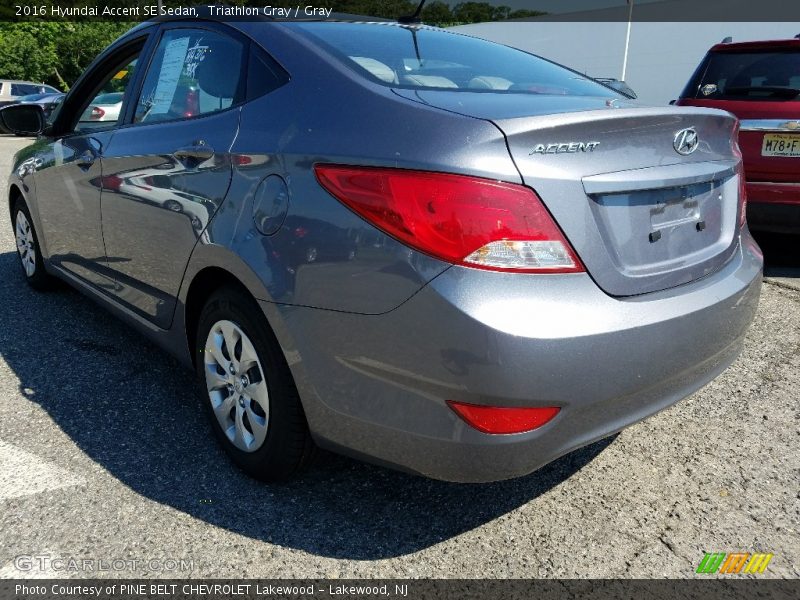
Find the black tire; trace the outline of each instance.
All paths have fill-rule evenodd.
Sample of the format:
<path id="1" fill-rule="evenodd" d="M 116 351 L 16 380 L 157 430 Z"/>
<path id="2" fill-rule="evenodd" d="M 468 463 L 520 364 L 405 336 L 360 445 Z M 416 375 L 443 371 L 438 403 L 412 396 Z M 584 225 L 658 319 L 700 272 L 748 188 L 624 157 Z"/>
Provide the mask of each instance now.
<path id="1" fill-rule="evenodd" d="M 19 253 L 18 254 L 20 268 L 28 284 L 37 291 L 45 291 L 53 288 L 55 281 L 53 277 L 46 272 L 38 237 L 30 212 L 23 198 L 19 196 L 15 201 L 12 213 L 12 225 L 16 238 L 17 216 L 21 211 L 30 227 L 33 239 L 33 249 L 35 253 L 35 269 L 30 276 L 26 271 Z"/>
<path id="2" fill-rule="evenodd" d="M 182 205 L 178 202 L 174 200 L 169 200 L 164 203 L 164 207 L 169 210 L 173 212 L 179 213 L 183 212 Z"/>
<path id="3" fill-rule="evenodd" d="M 225 287 L 213 293 L 204 306 L 199 320 L 196 341 L 196 368 L 202 399 L 216 436 L 235 464 L 247 474 L 262 481 L 279 481 L 288 479 L 308 464 L 315 453 L 315 448 L 296 387 L 283 353 L 272 331 L 254 300 L 246 293 L 234 287 Z M 266 438 L 260 448 L 251 452 L 240 450 L 228 439 L 214 413 L 205 380 L 205 344 L 212 327 L 220 321 L 232 321 L 243 331 L 253 344 L 264 372 L 269 396 L 269 413 Z"/>

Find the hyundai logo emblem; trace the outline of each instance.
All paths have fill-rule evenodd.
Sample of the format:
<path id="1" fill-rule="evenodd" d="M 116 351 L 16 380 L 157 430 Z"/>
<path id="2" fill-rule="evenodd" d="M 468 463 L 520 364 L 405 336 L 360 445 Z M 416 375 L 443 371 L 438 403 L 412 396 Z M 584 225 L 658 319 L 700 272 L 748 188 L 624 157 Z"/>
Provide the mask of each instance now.
<path id="1" fill-rule="evenodd" d="M 699 140 L 698 135 L 695 129 L 690 127 L 685 129 L 680 130 L 674 135 L 673 145 L 674 149 L 681 155 L 688 155 L 694 152 L 698 146 Z"/>

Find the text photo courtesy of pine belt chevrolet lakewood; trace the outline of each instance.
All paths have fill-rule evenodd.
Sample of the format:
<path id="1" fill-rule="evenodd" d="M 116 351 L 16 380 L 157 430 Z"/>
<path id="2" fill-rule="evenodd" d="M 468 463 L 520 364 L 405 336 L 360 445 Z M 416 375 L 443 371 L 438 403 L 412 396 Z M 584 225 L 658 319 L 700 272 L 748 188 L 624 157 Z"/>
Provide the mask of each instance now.
<path id="1" fill-rule="evenodd" d="M 5 130 L 40 135 L 15 158 L 8 191 L 9 214 L 25 275 L 33 288 L 44 289 L 54 276 L 69 282 L 196 370 L 215 433 L 235 463 L 254 477 L 269 480 L 290 477 L 321 447 L 435 478 L 467 482 L 500 480 L 528 474 L 567 452 L 612 434 L 686 397 L 720 374 L 738 355 L 760 296 L 762 257 L 746 226 L 744 184 L 735 117 L 710 108 L 644 108 L 605 85 L 526 52 L 430 27 L 404 23 L 166 20 L 138 25 L 101 54 L 72 89 L 48 126 L 36 106 L 7 107 L 0 114 Z M 98 94 L 123 93 L 122 108 L 115 122 L 80 119 Z"/>

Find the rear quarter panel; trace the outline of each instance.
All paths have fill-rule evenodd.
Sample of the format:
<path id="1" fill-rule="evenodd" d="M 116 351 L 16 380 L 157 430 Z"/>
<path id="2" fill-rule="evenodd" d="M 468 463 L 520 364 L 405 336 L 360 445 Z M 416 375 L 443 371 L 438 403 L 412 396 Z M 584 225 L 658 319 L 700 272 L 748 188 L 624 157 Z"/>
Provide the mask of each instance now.
<path id="1" fill-rule="evenodd" d="M 398 97 L 389 88 L 366 81 L 278 25 L 241 24 L 291 74 L 290 83 L 242 107 L 240 132 L 231 152 L 244 158 L 236 169 L 226 204 L 212 222 L 207 240 L 233 249 L 262 280 L 269 296 L 261 300 L 366 314 L 385 313 L 401 304 L 450 265 L 413 250 L 379 231 L 338 202 L 318 184 L 312 167 L 319 163 L 336 163 L 462 173 L 520 183 L 520 176 L 507 150 L 503 134 L 490 122 L 454 114 Z M 261 235 L 253 220 L 253 200 L 260 183 L 272 174 L 285 180 L 289 198 L 282 225 L 273 235 Z M 310 248 L 317 258 L 308 261 Z M 343 252 L 332 251 L 338 245 Z"/>

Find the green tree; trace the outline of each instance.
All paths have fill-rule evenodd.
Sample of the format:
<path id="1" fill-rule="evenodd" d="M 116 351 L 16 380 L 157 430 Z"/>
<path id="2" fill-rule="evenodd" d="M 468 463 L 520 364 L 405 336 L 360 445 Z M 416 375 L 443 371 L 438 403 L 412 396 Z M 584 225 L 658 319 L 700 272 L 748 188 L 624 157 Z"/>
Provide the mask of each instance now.
<path id="1" fill-rule="evenodd" d="M 436 25 L 441 25 L 453 22 L 455 20 L 452 12 L 448 4 L 440 0 L 435 0 L 437 1 L 427 3 L 424 7 L 421 16 L 424 23 Z"/>
<path id="2" fill-rule="evenodd" d="M 413 14 L 418 4 L 412 0 L 319 0 L 313 4 L 316 6 L 330 8 L 335 12 L 395 19 L 402 16 Z M 253 2 L 257 5 L 263 5 L 263 2 Z"/>
<path id="3" fill-rule="evenodd" d="M 54 71 L 59 59 L 55 46 L 55 41 L 58 35 L 58 27 L 56 23 L 45 22 L 33 23 L 12 23 L 2 22 L 0 26 L 0 78 L 21 79 L 30 80 L 38 82 L 51 81 L 54 76 Z"/>
<path id="4" fill-rule="evenodd" d="M 126 31 L 132 27 L 135 23 L 108 21 L 88 21 L 84 22 L 57 23 L 65 28 L 56 42 L 56 50 L 60 58 L 56 77 L 60 76 L 70 87 L 74 82 L 99 53 Z"/>
<path id="5" fill-rule="evenodd" d="M 19 22 L 0 22 L 0 78 L 22 79 L 51 84 L 65 91 L 69 88 L 97 54 L 134 24 L 130 23 L 94 20 L 78 22 L 35 21 Z"/>
<path id="6" fill-rule="evenodd" d="M 486 22 L 494 20 L 495 8 L 486 2 L 476 2 L 470 1 L 456 4 L 453 9 L 453 14 L 456 21 L 467 23 Z"/>
<path id="7" fill-rule="evenodd" d="M 540 16 L 548 13 L 541 11 L 530 10 L 524 9 L 519 9 L 511 12 L 508 16 L 509 19 L 517 19 L 533 17 Z"/>

